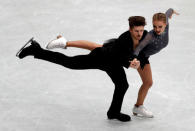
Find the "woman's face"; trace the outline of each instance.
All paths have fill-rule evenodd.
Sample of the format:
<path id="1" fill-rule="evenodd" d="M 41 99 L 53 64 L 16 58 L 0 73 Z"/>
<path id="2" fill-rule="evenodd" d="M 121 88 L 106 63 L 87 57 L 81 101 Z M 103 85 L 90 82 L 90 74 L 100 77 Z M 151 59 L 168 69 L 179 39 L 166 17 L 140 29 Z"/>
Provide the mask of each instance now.
<path id="1" fill-rule="evenodd" d="M 153 28 L 157 35 L 159 35 L 164 32 L 164 31 L 166 27 L 166 23 L 165 23 L 162 21 L 161 21 L 155 20 L 157 21 L 153 21 Z"/>

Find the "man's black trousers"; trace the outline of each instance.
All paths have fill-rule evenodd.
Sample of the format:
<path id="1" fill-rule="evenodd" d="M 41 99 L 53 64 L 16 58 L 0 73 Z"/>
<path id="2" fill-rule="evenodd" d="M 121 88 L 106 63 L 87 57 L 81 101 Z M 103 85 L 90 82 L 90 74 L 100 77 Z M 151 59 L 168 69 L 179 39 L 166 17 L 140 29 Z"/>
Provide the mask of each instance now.
<path id="1" fill-rule="evenodd" d="M 109 75 L 115 86 L 114 94 L 113 95 L 113 99 L 110 107 L 108 111 L 108 113 L 115 114 L 115 113 L 118 114 L 121 110 L 121 108 L 124 96 L 127 90 L 129 85 L 128 84 L 125 72 L 123 67 L 117 63 L 115 64 L 111 62 L 109 62 L 110 60 L 103 55 L 102 50 L 101 48 L 96 48 L 87 55 L 79 55 L 71 57 L 70 57 L 58 52 L 55 52 L 47 50 L 41 49 L 34 54 L 34 56 L 35 58 L 44 60 L 61 65 L 67 68 L 79 70 L 86 69 L 99 69 L 104 71 Z"/>

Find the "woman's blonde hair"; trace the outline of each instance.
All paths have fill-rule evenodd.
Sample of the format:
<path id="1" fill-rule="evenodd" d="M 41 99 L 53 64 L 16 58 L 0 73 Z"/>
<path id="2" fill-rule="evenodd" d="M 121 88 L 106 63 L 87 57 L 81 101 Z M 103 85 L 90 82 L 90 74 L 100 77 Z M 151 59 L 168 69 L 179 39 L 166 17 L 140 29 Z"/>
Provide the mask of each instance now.
<path id="1" fill-rule="evenodd" d="M 166 23 L 166 15 L 163 13 L 157 13 L 153 15 L 153 21 L 164 21 L 162 22 Z"/>

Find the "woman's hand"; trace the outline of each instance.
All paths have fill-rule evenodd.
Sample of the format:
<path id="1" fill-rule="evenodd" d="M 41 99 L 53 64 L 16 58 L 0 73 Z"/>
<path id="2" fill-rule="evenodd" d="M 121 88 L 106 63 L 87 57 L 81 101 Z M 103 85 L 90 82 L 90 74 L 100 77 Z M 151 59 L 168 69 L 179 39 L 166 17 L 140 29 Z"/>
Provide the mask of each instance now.
<path id="1" fill-rule="evenodd" d="M 179 13 L 174 10 L 173 11 L 173 12 L 171 16 L 169 18 L 171 19 L 173 14 L 177 15 L 181 15 Z"/>

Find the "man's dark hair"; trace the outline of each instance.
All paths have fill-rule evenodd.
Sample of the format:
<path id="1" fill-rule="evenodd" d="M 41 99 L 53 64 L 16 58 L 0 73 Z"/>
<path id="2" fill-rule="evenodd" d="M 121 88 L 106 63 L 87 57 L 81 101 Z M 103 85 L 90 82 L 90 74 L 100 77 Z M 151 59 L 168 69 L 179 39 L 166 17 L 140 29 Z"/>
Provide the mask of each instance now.
<path id="1" fill-rule="evenodd" d="M 130 18 L 129 16 L 129 20 L 128 18 L 130 28 L 133 29 L 134 26 L 145 26 L 146 24 L 145 18 L 141 16 L 131 16 Z"/>

